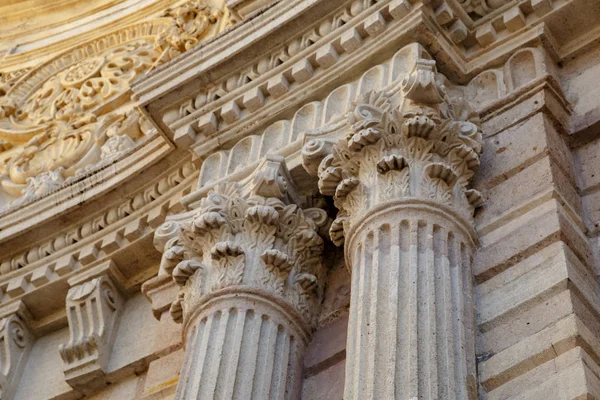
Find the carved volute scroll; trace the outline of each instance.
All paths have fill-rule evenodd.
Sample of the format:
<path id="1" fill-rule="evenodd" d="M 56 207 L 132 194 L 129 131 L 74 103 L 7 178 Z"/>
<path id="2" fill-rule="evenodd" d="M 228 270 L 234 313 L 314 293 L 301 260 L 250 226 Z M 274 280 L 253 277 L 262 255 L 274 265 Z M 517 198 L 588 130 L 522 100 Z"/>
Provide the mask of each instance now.
<path id="1" fill-rule="evenodd" d="M 89 393 L 105 385 L 104 376 L 107 372 L 108 363 L 120 316 L 122 311 L 123 299 L 109 276 L 102 275 L 72 287 L 67 294 L 67 317 L 69 325 L 70 339 L 68 343 L 60 345 L 59 351 L 64 363 L 64 372 L 67 383 L 85 393 Z"/>
<path id="2" fill-rule="evenodd" d="M 108 164 L 124 154 L 152 132 L 152 126 L 135 108 L 135 100 L 131 95 L 130 84 L 137 78 L 226 28 L 231 22 L 224 0 L 191 0 L 163 13 L 162 17 L 125 28 L 80 46 L 22 74 L 5 74 L 0 92 L 0 183 L 3 194 L 0 198 L 14 199 L 12 205 L 17 205 L 54 191 L 88 174 L 100 164 Z"/>
<path id="3" fill-rule="evenodd" d="M 163 255 L 160 273 L 170 275 L 180 289 L 170 308 L 172 319 L 182 324 L 186 355 L 177 390 L 176 399 L 237 398 L 300 398 L 303 354 L 309 341 L 322 295 L 323 270 L 321 260 L 324 242 L 319 233 L 328 223 L 327 213 L 319 208 L 302 208 L 282 158 L 269 157 L 243 182 L 218 184 L 200 202 L 196 209 L 171 219 L 156 232 L 155 243 Z M 207 375 L 207 363 L 213 365 Z"/>
<path id="4" fill-rule="evenodd" d="M 12 312 L 0 319 L 0 399 L 5 400 L 9 400 L 13 399 L 34 340 L 33 336 L 30 332 L 22 315 L 27 312 L 22 303 L 18 311 Z"/>

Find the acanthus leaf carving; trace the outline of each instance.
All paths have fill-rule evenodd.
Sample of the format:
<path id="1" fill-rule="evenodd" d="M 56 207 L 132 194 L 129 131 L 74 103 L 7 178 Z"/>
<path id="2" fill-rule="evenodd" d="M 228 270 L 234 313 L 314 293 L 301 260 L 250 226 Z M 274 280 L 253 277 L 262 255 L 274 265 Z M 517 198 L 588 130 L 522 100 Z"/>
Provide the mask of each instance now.
<path id="1" fill-rule="evenodd" d="M 209 296 L 227 288 L 246 288 L 270 294 L 297 311 L 309 325 L 315 323 L 316 311 L 322 289 L 319 283 L 322 275 L 321 256 L 323 249 L 323 241 L 317 231 L 328 225 L 329 220 L 325 211 L 317 208 L 302 209 L 296 203 L 289 204 L 289 196 L 293 189 L 285 178 L 287 174 L 282 159 L 270 157 L 266 159 L 246 182 L 216 185 L 199 203 L 196 208 L 184 214 L 174 217 L 158 230 L 166 233 L 164 239 L 156 239 L 158 248 L 164 253 L 160 274 L 169 273 L 180 287 L 179 297 L 172 303 L 170 312 L 176 322 L 184 322 Z"/>
<path id="2" fill-rule="evenodd" d="M 213 34 L 219 30 L 219 25 L 225 24 L 221 31 L 234 21 L 229 19 L 228 11 L 217 9 L 211 6 L 205 0 L 191 0 L 177 7 L 168 9 L 164 12 L 163 17 L 171 19 L 171 26 L 156 37 L 155 48 L 160 52 L 167 55 L 169 60 L 194 47 L 202 40 L 210 35 L 211 30 Z"/>
<path id="3" fill-rule="evenodd" d="M 336 245 L 344 244 L 344 236 L 358 220 L 380 204 L 405 199 L 425 199 L 451 208 L 466 221 L 472 221 L 473 208 L 482 204 L 482 196 L 468 186 L 478 164 L 482 148 L 482 138 L 478 116 L 462 98 L 452 97 L 446 93 L 444 77 L 437 73 L 433 59 L 416 58 L 413 70 L 400 82 L 401 90 L 366 92 L 347 115 L 346 123 L 336 128 L 325 127 L 307 134 L 307 141 L 302 151 L 305 169 L 319 178 L 318 187 L 323 195 L 332 196 L 339 211 L 338 217 L 330 226 L 330 237 Z"/>
<path id="4" fill-rule="evenodd" d="M 203 0 L 190 0 L 165 12 L 163 17 L 125 28 L 85 44 L 31 70 L 26 69 L 15 73 L 0 73 L 0 186 L 13 201 L 9 206 L 16 207 L 72 183 L 79 175 L 86 173 L 103 163 L 111 162 L 136 145 L 138 141 L 154 128 L 134 108 L 135 102 L 129 85 L 138 77 L 223 30 L 233 22 L 226 7 L 220 9 Z"/>

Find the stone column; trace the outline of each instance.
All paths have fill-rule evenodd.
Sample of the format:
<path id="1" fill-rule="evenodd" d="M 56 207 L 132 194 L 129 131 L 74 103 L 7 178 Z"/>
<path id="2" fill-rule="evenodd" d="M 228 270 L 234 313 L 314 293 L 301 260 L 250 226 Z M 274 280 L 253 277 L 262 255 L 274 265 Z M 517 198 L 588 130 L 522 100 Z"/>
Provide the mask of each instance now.
<path id="1" fill-rule="evenodd" d="M 183 323 L 183 339 L 186 353 L 176 394 L 176 399 L 298 399 L 300 395 L 304 350 L 310 339 L 311 329 L 320 297 L 322 239 L 316 231 L 329 220 L 322 209 L 301 209 L 296 203 L 299 199 L 293 195 L 282 159 L 269 159 L 245 182 L 219 185 L 192 211 L 169 220 L 155 235 L 157 245 L 163 252 L 162 273 L 170 274 L 180 287 L 179 297 L 172 304 L 170 312 L 175 321 Z"/>
<path id="2" fill-rule="evenodd" d="M 346 364 L 345 399 L 429 399 L 476 399 L 471 260 L 477 242 L 472 221 L 473 208 L 481 202 L 480 194 L 468 187 L 481 150 L 481 137 L 476 117 L 462 100 L 452 100 L 447 94 L 432 60 L 416 58 L 413 70 L 395 91 L 366 93 L 349 116 L 347 123 L 325 128 L 315 133 L 303 149 L 305 168 L 318 175 L 320 193 L 333 197 L 339 212 L 329 231 L 332 239 L 338 246 L 345 242 L 345 256 L 352 273 L 351 299 Z"/>

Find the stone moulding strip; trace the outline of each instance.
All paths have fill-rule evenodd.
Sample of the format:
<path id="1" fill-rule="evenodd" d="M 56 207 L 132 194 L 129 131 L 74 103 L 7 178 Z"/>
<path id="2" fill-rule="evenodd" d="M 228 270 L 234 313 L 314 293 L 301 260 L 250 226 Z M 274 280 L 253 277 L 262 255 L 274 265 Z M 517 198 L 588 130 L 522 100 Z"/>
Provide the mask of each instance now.
<path id="1" fill-rule="evenodd" d="M 301 95 L 305 95 L 303 100 L 308 100 L 307 94 L 322 91 L 325 84 L 332 82 L 341 83 L 339 76 L 346 76 L 350 71 L 354 69 L 354 65 L 377 56 L 383 49 L 377 48 L 372 48 L 367 51 L 361 53 L 355 52 L 348 56 L 344 63 L 337 64 L 340 68 L 331 68 L 311 82 L 302 87 L 294 87 L 284 97 L 280 99 L 277 107 L 272 103 L 267 105 L 262 109 L 253 115 L 249 115 L 247 119 L 238 121 L 225 129 L 215 137 L 204 142 L 197 143 L 193 147 L 194 152 L 199 156 L 206 154 L 211 150 L 225 143 L 233 143 L 242 136 L 241 134 L 247 131 L 248 127 L 252 126 L 254 130 L 258 130 L 259 124 L 264 123 L 268 115 L 273 115 L 275 110 L 279 111 L 292 109 L 296 105 L 297 105 Z M 396 48 L 402 44 L 408 44 L 407 39 L 382 35 L 377 38 L 384 43 L 395 40 L 394 44 Z M 403 27 L 409 30 L 417 27 L 418 21 L 413 20 L 408 21 Z M 331 87 L 330 94 L 336 87 L 329 84 L 327 88 Z"/>
<path id="2" fill-rule="evenodd" d="M 23 268 L 0 276 L 0 304 L 4 305 L 23 299 L 27 304 L 27 298 L 37 290 L 51 285 L 56 289 L 65 287 L 56 284 L 71 278 L 111 259 L 113 254 L 127 249 L 132 244 L 152 237 L 155 229 L 163 222 L 169 212 L 180 212 L 179 198 L 191 189 L 196 178 L 196 174 L 191 174 L 183 179 L 179 184 L 162 194 L 158 199 L 147 204 L 132 214 L 122 219 L 110 226 L 77 243 Z M 123 273 L 127 272 L 127 266 L 120 266 Z M 44 317 L 37 314 L 40 320 Z"/>
<path id="3" fill-rule="evenodd" d="M 412 6 L 414 16 L 418 19 L 416 26 L 422 31 L 416 35 L 422 35 L 422 45 L 431 46 L 439 42 L 432 51 L 438 60 L 442 72 L 452 79 L 464 82 L 478 73 L 508 58 L 514 50 L 525 46 L 540 45 L 545 47 L 555 60 L 559 58 L 557 47 L 542 23 L 530 23 L 526 28 L 515 31 L 494 45 L 497 51 L 492 55 L 487 50 L 467 53 L 454 43 L 451 36 L 439 31 L 439 8 L 433 12 L 428 7 L 423 7 L 421 1 L 395 0 L 391 2 L 380 1 L 325 37 L 338 36 L 320 48 L 324 66 L 347 53 L 340 44 L 344 32 L 348 33 L 348 27 L 360 27 L 361 33 L 357 38 L 367 37 L 369 31 L 364 29 L 367 23 L 371 33 L 377 33 L 380 29 L 387 30 L 389 10 L 403 10 L 399 15 L 408 13 Z M 188 144 L 197 133 L 211 134 L 218 129 L 218 123 L 230 125 L 248 113 L 244 99 L 260 92 L 266 103 L 272 95 L 269 90 L 269 82 L 273 91 L 278 97 L 280 89 L 284 92 L 296 83 L 291 63 L 283 73 L 272 78 L 262 81 L 260 86 L 253 85 L 250 91 L 239 92 L 235 89 L 236 96 L 227 97 L 226 102 L 220 94 L 218 100 L 210 103 L 217 108 L 210 110 L 203 105 L 200 113 L 192 112 L 193 118 L 186 116 L 168 129 L 162 121 L 163 115 L 157 115 L 165 110 L 168 100 L 161 95 L 159 85 L 173 72 L 178 71 L 181 67 L 166 68 L 148 78 L 154 78 L 157 83 L 151 87 L 149 83 L 138 84 L 134 90 L 141 95 L 146 112 L 155 117 L 156 123 L 171 137 L 176 130 L 180 139 Z M 208 45 L 200 55 L 193 50 L 178 64 L 185 65 L 192 64 L 205 73 L 215 67 L 210 65 L 199 65 L 214 52 Z M 310 56 L 294 66 L 310 61 L 310 68 L 296 73 L 303 80 L 323 68 L 316 59 L 317 50 Z M 243 24 L 224 34 L 221 40 L 229 42 L 244 32 Z M 277 15 L 282 15 L 283 11 L 278 11 L 280 3 L 268 9 Z M 202 85 L 207 85 L 206 76 L 213 75 L 206 73 L 203 77 L 196 75 L 196 80 L 203 80 Z M 154 104 L 149 95 L 151 89 L 160 100 Z M 258 100 L 250 108 L 263 107 Z M 227 54 L 243 51 L 235 49 L 228 49 Z M 367 14 L 373 9 L 381 10 L 381 13 Z M 218 56 L 216 63 L 222 62 L 223 56 Z M 185 81 L 195 78 L 188 74 Z M 164 83 L 170 87 L 178 83 Z M 332 47 L 337 53 L 327 52 Z M 203 133 L 202 126 L 207 130 Z"/>
<path id="4" fill-rule="evenodd" d="M 225 131 L 218 137 L 200 145 L 194 149 L 196 154 L 204 159 L 199 178 L 199 190 L 181 199 L 184 206 L 188 206 L 199 200 L 213 186 L 227 179 L 236 179 L 246 175 L 264 154 L 270 153 L 285 156 L 289 162 L 298 156 L 298 151 L 304 140 L 304 133 L 339 120 L 341 124 L 350 106 L 362 93 L 361 87 L 366 84 L 369 79 L 373 80 L 377 72 L 387 77 L 379 77 L 375 86 L 382 91 L 394 90 L 398 83 L 393 77 L 395 73 L 394 62 L 399 53 L 395 54 L 392 58 L 367 70 L 361 78 L 338 87 L 321 100 L 305 104 L 290 119 L 276 121 L 265 128 L 261 125 L 253 130 L 262 130 L 261 134 L 246 136 L 236 142 L 244 126 L 232 131 Z M 467 98 L 473 98 L 483 93 L 474 93 L 472 86 L 477 88 L 480 76 L 485 79 L 488 74 L 493 74 L 499 80 L 495 86 L 486 87 L 485 97 L 491 100 L 479 105 L 485 123 L 508 108 L 526 101 L 547 89 L 556 97 L 559 108 L 557 117 L 563 126 L 566 121 L 560 115 L 570 116 L 570 106 L 566 101 L 557 81 L 542 64 L 537 65 L 536 70 L 537 77 L 530 82 L 523 84 L 506 83 L 522 65 L 519 60 L 532 58 L 542 59 L 542 50 L 534 48 L 522 50 L 516 54 L 515 62 L 509 61 L 504 67 L 486 71 L 473 79 L 465 88 Z M 342 102 L 336 114 L 329 114 L 328 105 L 335 102 Z M 304 130 L 299 130 L 297 120 L 311 118 L 310 122 L 304 121 Z M 348 98 L 338 99 L 335 94 L 345 91 L 349 92 Z M 552 106 L 539 101 L 535 109 Z M 234 143 L 231 148 L 223 150 L 224 143 Z M 259 124 L 257 121 L 247 123 L 248 125 Z M 493 129 L 487 136 L 495 134 Z M 495 129 L 507 129 L 503 126 Z"/>
<path id="5" fill-rule="evenodd" d="M 0 67 L 4 70 L 12 70 L 16 67 L 18 69 L 32 60 L 38 59 L 49 54 L 57 54 L 66 49 L 71 49 L 96 38 L 99 36 L 99 31 L 103 31 L 109 34 L 114 31 L 126 29 L 142 20 L 159 13 L 163 10 L 167 8 L 172 4 L 172 0 L 159 0 L 151 4 L 140 7 L 140 3 L 147 3 L 147 1 L 143 0 L 127 6 L 130 7 L 136 7 L 136 12 L 127 14 L 116 20 L 100 26 L 95 29 L 44 45 L 45 46 L 28 49 L 35 41 L 26 43 L 12 48 L 9 53 L 0 61 Z M 52 36 L 61 36 L 69 31 L 54 34 L 47 32 Z M 123 2 L 114 2 L 119 4 L 117 6 L 121 8 Z M 77 21 L 84 25 L 86 20 Z M 75 30 L 81 27 L 79 26 L 72 28 Z M 92 23 L 96 22 L 93 20 L 87 23 Z M 104 11 L 115 11 L 110 9 Z"/>
<path id="6" fill-rule="evenodd" d="M 27 229 L 31 224 L 31 219 L 34 218 L 38 221 L 55 217 L 84 202 L 96 197 L 114 187 L 125 179 L 138 173 L 161 159 L 173 149 L 159 136 L 154 136 L 153 138 L 142 144 L 126 157 L 114 163 L 105 166 L 94 174 L 76 182 L 33 202 L 16 209 L 10 209 L 4 215 L 0 215 L 0 241 L 5 241 L 17 235 Z"/>
<path id="7" fill-rule="evenodd" d="M 199 69 L 204 69 L 202 65 L 215 62 L 214 55 L 219 55 L 218 59 L 228 58 L 241 46 L 247 46 L 259 40 L 263 30 L 277 27 L 282 18 L 286 21 L 308 6 L 314 5 L 318 0 L 281 0 L 258 14 L 265 18 L 243 20 L 223 32 L 179 56 L 176 63 L 169 63 L 159 66 L 153 74 L 140 77 L 134 84 L 134 90 L 140 100 L 140 106 L 145 106 L 150 101 L 159 97 L 160 93 L 155 90 L 162 85 L 169 85 L 173 90 L 177 83 L 172 82 L 172 76 L 163 73 L 168 69 L 176 71 L 175 75 L 186 81 L 192 78 Z M 240 41 L 240 37 L 249 39 L 250 43 Z"/>
<path id="8" fill-rule="evenodd" d="M 361 47 L 367 47 L 370 42 L 383 35 L 394 19 L 402 20 L 410 9 L 407 0 L 394 0 L 390 3 L 380 2 L 367 9 L 341 28 L 332 32 L 321 39 L 318 46 L 310 46 L 267 74 L 229 93 L 218 100 L 180 119 L 169 127 L 174 132 L 187 132 L 188 128 L 182 129 L 186 124 L 196 133 L 211 137 L 224 125 L 228 128 L 234 127 L 236 122 L 257 114 L 268 114 L 268 109 L 273 107 L 274 103 L 280 104 L 281 96 L 290 96 L 299 90 L 310 92 L 322 82 L 330 82 L 332 77 L 339 75 L 339 68 L 353 68 L 359 61 L 363 61 L 374 54 L 356 51 Z M 250 106 L 251 112 L 247 107 L 250 98 L 257 96 L 257 91 L 262 92 L 261 101 L 254 106 Z M 404 32 L 415 25 L 405 27 Z M 347 37 L 339 31 L 345 32 Z M 385 43 L 383 39 L 378 42 Z M 350 58 L 350 54 L 356 55 Z"/>

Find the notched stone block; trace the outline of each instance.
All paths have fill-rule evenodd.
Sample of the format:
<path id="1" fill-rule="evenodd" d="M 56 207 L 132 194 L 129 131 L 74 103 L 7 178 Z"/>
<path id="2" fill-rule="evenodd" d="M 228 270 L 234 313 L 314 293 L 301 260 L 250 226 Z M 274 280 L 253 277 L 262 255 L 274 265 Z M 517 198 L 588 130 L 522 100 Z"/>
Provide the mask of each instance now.
<path id="1" fill-rule="evenodd" d="M 329 44 L 317 50 L 316 55 L 316 60 L 319 65 L 323 68 L 328 68 L 335 64 L 339 58 L 339 56 L 336 50 L 332 44 Z"/>

